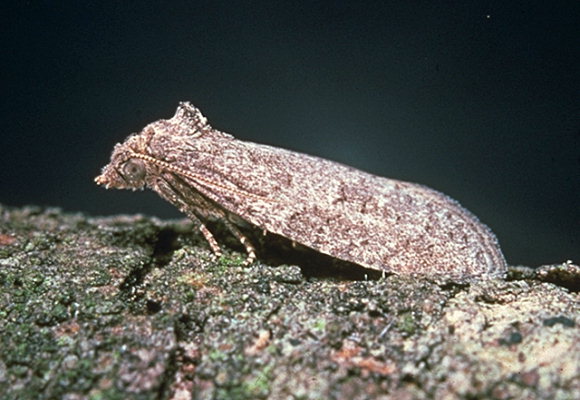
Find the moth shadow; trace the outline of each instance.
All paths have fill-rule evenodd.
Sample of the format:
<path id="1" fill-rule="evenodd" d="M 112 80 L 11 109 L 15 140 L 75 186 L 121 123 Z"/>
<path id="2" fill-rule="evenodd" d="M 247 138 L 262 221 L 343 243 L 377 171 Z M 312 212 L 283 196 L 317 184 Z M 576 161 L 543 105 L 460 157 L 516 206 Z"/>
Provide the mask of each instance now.
<path id="1" fill-rule="evenodd" d="M 250 239 L 256 250 L 258 260 L 270 265 L 276 266 L 283 265 L 298 265 L 301 269 L 304 276 L 308 278 L 310 277 L 340 280 L 377 280 L 386 275 L 381 271 L 365 268 L 358 264 L 342 260 L 336 258 L 319 252 L 306 246 L 296 243 L 280 235 L 269 233 L 265 235 L 259 229 L 244 228 L 243 232 Z M 243 248 L 237 243 L 231 243 L 234 248 L 243 251 Z"/>

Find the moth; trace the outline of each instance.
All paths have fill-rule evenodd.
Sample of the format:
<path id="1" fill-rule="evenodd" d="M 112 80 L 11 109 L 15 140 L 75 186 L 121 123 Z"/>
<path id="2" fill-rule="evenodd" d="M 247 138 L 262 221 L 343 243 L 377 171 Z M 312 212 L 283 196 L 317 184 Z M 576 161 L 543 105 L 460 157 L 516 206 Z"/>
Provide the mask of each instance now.
<path id="1" fill-rule="evenodd" d="M 437 276 L 460 279 L 498 277 L 504 276 L 507 266 L 494 234 L 472 214 L 446 195 L 422 185 L 376 176 L 336 162 L 271 146 L 243 141 L 213 128 L 199 110 L 188 102 L 181 102 L 172 118 L 155 121 L 115 146 L 109 163 L 95 181 L 106 188 L 133 189 L 150 188 L 189 217 L 201 232 L 216 255 L 220 255 L 220 245 L 205 224 L 219 219 L 246 249 L 248 264 L 256 260 L 256 249 L 239 228 L 248 226 L 279 235 L 323 254 L 370 269 L 398 274 Z"/>

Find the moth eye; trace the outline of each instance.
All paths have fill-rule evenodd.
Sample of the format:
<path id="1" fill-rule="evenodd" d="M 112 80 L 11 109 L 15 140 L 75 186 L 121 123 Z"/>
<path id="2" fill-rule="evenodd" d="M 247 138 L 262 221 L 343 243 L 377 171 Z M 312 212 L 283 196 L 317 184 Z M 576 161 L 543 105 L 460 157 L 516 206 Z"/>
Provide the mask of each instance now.
<path id="1" fill-rule="evenodd" d="M 145 176 L 146 172 L 144 163 L 140 160 L 129 160 L 123 165 L 122 170 L 123 175 L 127 180 L 134 181 L 142 180 Z"/>

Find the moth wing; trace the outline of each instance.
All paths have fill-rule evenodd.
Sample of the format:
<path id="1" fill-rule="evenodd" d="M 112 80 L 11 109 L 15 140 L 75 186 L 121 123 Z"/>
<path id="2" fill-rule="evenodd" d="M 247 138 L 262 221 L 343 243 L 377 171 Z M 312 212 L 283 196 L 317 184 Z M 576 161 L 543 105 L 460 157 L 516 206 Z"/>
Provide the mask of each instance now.
<path id="1" fill-rule="evenodd" d="M 438 274 L 458 277 L 501 274 L 505 271 L 505 262 L 493 233 L 472 214 L 447 196 L 424 186 L 380 177 L 328 160 L 273 147 L 234 140 L 227 143 L 233 148 L 221 149 L 219 160 L 205 160 L 204 165 L 213 164 L 222 180 L 219 187 L 198 186 L 198 190 L 229 212 L 234 214 L 264 230 L 278 234 L 322 253 L 372 269 L 405 274 Z"/>

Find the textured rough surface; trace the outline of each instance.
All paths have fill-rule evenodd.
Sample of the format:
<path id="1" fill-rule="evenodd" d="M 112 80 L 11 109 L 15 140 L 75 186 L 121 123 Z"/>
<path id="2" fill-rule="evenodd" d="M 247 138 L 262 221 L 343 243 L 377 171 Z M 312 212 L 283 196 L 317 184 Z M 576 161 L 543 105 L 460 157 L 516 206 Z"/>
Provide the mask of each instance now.
<path id="1" fill-rule="evenodd" d="M 444 276 L 458 280 L 474 277 L 505 276 L 506 265 L 494 234 L 473 215 L 447 196 L 421 185 L 379 177 L 327 160 L 278 148 L 241 141 L 212 128 L 198 109 L 187 103 L 181 103 L 174 117 L 149 124 L 140 133 L 132 135 L 122 144 L 116 145 L 111 160 L 96 181 L 108 187 L 127 189 L 151 188 L 186 214 L 197 223 L 214 251 L 219 254 L 218 244 L 204 224 L 212 220 L 222 220 L 246 247 L 251 262 L 254 258 L 254 248 L 239 229 L 251 226 L 279 235 L 327 255 L 372 269 L 400 274 L 416 274 Z"/>
<path id="2" fill-rule="evenodd" d="M 572 262 L 533 269 L 524 267 L 510 268 L 507 281 L 489 279 L 462 285 L 394 275 L 378 280 L 337 280 L 331 268 L 327 277 L 311 277 L 321 268 L 257 264 L 242 268 L 243 255 L 230 249 L 217 263 L 189 221 L 161 221 L 140 216 L 94 218 L 34 207 L 12 209 L 0 206 L 0 391 L 3 399 L 369 399 L 489 398 L 494 399 L 580 399 L 580 268 Z M 226 227 L 211 226 L 220 242 L 228 242 Z"/>

